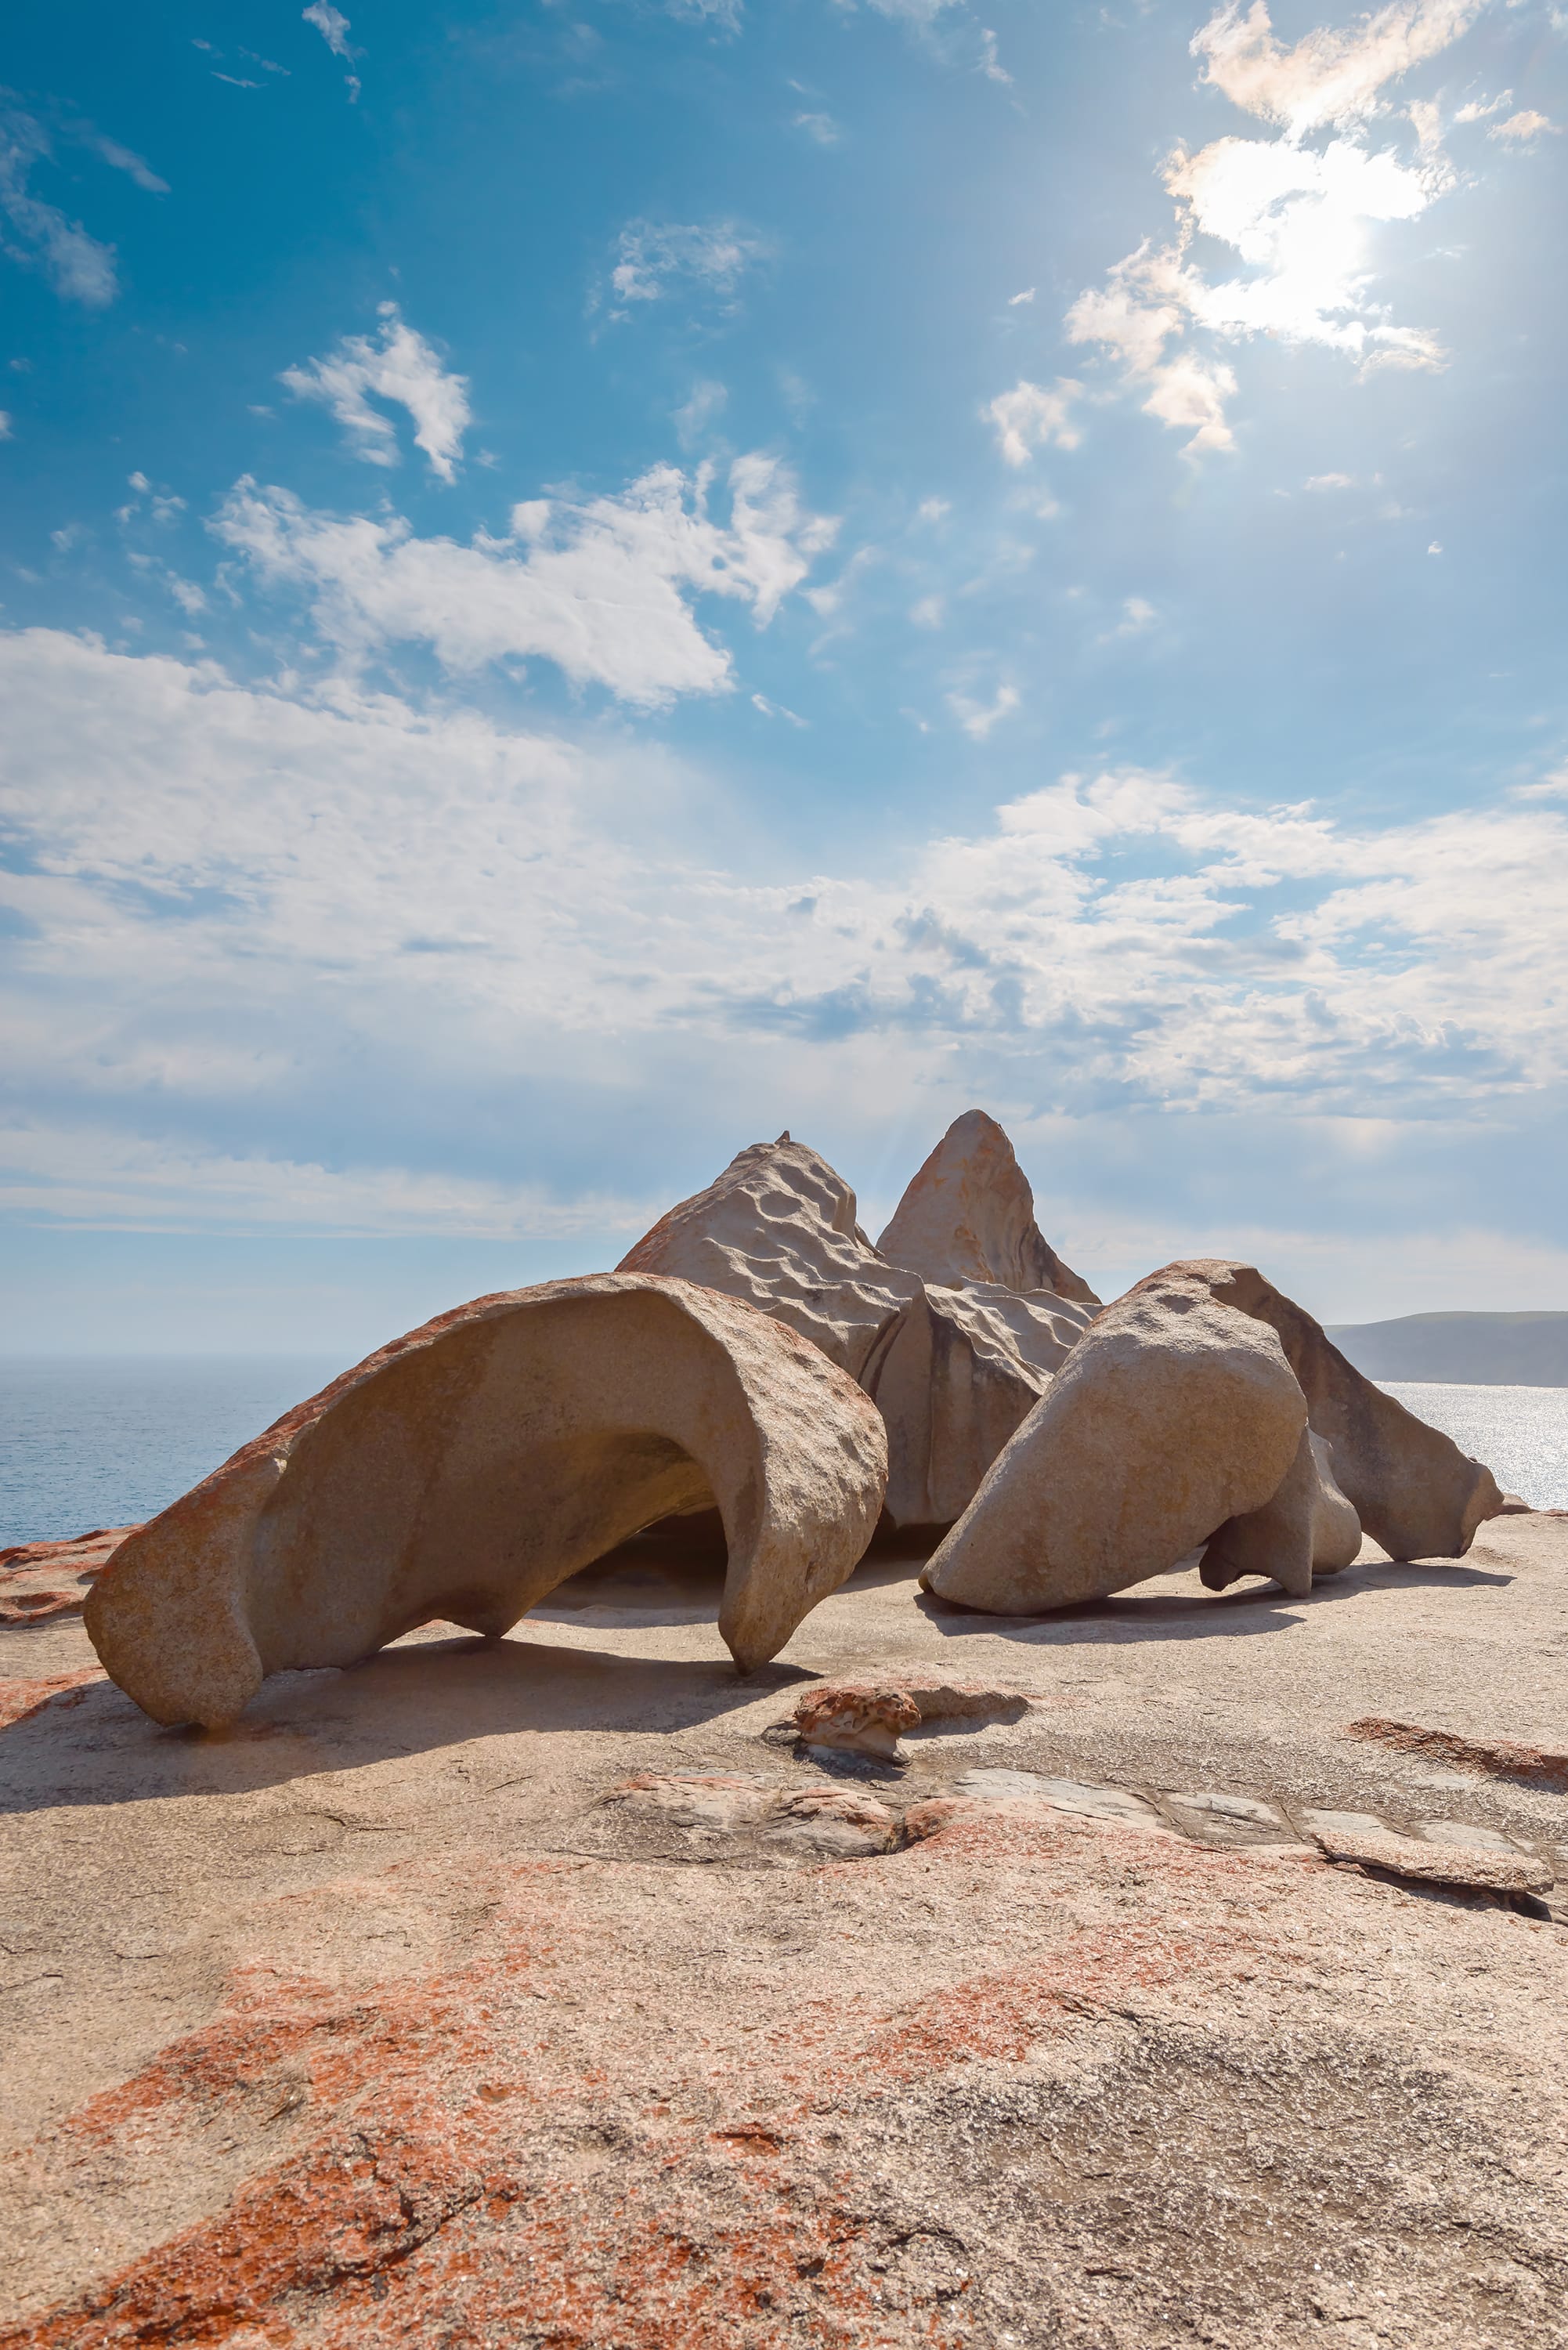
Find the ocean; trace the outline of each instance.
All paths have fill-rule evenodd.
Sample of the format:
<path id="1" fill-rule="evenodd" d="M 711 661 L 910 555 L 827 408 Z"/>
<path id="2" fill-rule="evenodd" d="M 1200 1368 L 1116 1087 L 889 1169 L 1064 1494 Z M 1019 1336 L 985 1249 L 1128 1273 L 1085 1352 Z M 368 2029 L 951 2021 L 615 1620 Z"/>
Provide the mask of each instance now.
<path id="1" fill-rule="evenodd" d="M 346 1367 L 338 1358 L 148 1358 L 137 1359 L 0 1358 L 0 1544 L 74 1535 L 96 1526 L 137 1523 L 165 1506 L 296 1403 L 311 1395 Z M 1568 1507 L 1568 1388 L 1385 1382 L 1387 1391 L 1491 1467 L 1501 1484 L 1539 1507 Z"/>

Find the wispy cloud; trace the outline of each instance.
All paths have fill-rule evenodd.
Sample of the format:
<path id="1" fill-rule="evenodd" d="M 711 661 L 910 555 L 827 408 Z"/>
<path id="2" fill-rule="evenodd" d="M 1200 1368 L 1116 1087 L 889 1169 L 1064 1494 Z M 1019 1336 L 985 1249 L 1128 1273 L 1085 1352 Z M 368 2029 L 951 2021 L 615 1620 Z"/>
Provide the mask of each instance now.
<path id="1" fill-rule="evenodd" d="M 12 257 L 44 267 L 61 296 L 91 308 L 108 307 L 119 293 L 115 247 L 90 235 L 82 224 L 32 192 L 30 182 L 36 166 L 52 159 L 51 137 L 41 122 L 22 108 L 5 102 L 5 93 L 0 92 L 0 213 L 10 233 L 5 245 Z M 117 168 L 130 170 L 142 186 L 165 193 L 167 186 L 127 150 L 116 149 L 113 156 L 103 156 Z M 87 140 L 101 150 L 115 142 L 100 142 L 88 125 L 79 127 Z"/>
<path id="2" fill-rule="evenodd" d="M 363 53 L 350 46 L 348 37 L 351 28 L 350 20 L 328 0 L 311 0 L 302 12 L 303 21 L 312 25 L 320 34 L 333 55 L 349 66 Z M 350 71 L 344 77 L 351 103 L 357 102 L 362 87 L 358 77 Z"/>
<path id="3" fill-rule="evenodd" d="M 315 625 L 348 659 L 364 660 L 393 642 L 427 642 L 447 671 L 472 673 L 488 663 L 547 659 L 576 684 L 597 683 L 628 704 L 659 708 L 683 694 L 728 691 L 733 684 L 731 655 L 698 625 L 690 599 L 701 593 L 742 601 L 763 627 L 832 539 L 836 525 L 803 510 L 789 474 L 775 460 L 753 453 L 728 467 L 729 520 L 711 513 L 714 468 L 705 465 L 690 478 L 670 464 L 654 468 L 616 498 L 528 501 L 514 509 L 511 536 L 462 545 L 449 538 L 417 538 L 400 517 L 336 516 L 308 510 L 286 491 L 241 482 L 224 503 L 212 528 L 272 587 L 298 588 L 311 598 Z"/>
<path id="4" fill-rule="evenodd" d="M 621 229 L 609 281 L 614 301 L 622 305 L 651 302 L 666 297 L 679 283 L 693 286 L 728 301 L 734 296 L 743 276 L 768 255 L 767 242 L 728 222 L 706 224 L 659 223 L 639 218 Z"/>
<path id="5" fill-rule="evenodd" d="M 1059 379 L 1052 388 L 1044 388 L 1025 380 L 992 400 L 983 411 L 995 433 L 999 452 L 1007 464 L 1019 469 L 1028 463 L 1034 451 L 1053 443 L 1068 450 L 1077 447 L 1081 435 L 1072 418 L 1073 404 L 1082 392 L 1082 385 L 1071 379 Z"/>
<path id="6" fill-rule="evenodd" d="M 1493 140 L 1517 144 L 1532 143 L 1544 134 L 1561 135 L 1561 127 L 1539 111 L 1525 109 L 1491 127 L 1487 135 Z"/>
<path id="7" fill-rule="evenodd" d="M 965 733 L 975 742 L 985 742 L 999 723 L 1021 706 L 1021 697 L 1017 688 L 1003 682 L 990 703 L 980 703 L 962 692 L 953 691 L 947 696 L 948 704 Z"/>
<path id="8" fill-rule="evenodd" d="M 841 126 L 831 115 L 824 111 L 803 110 L 793 117 L 794 126 L 816 144 L 826 147 L 839 143 L 842 137 Z"/>
<path id="9" fill-rule="evenodd" d="M 431 344 L 402 321 L 396 305 L 387 301 L 379 307 L 383 322 L 378 341 L 366 337 L 346 337 L 331 354 L 284 370 L 279 380 L 299 398 L 323 401 L 353 437 L 357 454 L 367 462 L 389 467 L 400 462 L 391 421 L 369 403 L 372 397 L 403 408 L 413 421 L 415 443 L 425 452 L 432 472 L 448 484 L 454 479 L 464 432 L 471 421 L 466 378 L 448 371 Z"/>
<path id="10" fill-rule="evenodd" d="M 428 1149 L 431 1101 L 488 1099 L 522 1083 L 628 1086 L 635 1062 L 649 1095 L 710 1089 L 719 1070 L 756 1072 L 757 1094 L 824 1103 L 850 1080 L 891 1103 L 930 1076 L 934 1054 L 1076 1111 L 1158 1107 L 1443 1117 L 1563 1080 L 1568 1039 L 1539 1009 L 1568 987 L 1560 879 L 1568 856 L 1568 795 L 1552 787 L 1383 827 L 1303 806 L 1241 806 L 1169 775 L 1130 767 L 1061 777 L 958 834 L 907 842 L 898 866 L 872 879 L 849 869 L 747 876 L 716 858 L 709 814 L 650 754 L 602 753 L 339 684 L 327 702 L 233 685 L 213 665 L 115 655 L 88 640 L 41 630 L 0 637 L 0 811 L 25 857 L 0 882 L 11 925 L 0 1002 L 13 1073 L 47 1085 L 53 1107 L 31 1143 L 7 1138 L 14 1179 L 65 1213 L 148 1212 L 308 1218 L 354 1230 L 443 1218 L 490 1230 L 534 1211 L 513 1187 L 406 1189 L 383 1166 L 321 1169 L 318 1145 L 281 1134 L 286 1105 L 334 1097 L 355 1071 L 376 1101 L 413 1103 L 400 1147 Z M 265 1147 L 190 1139 L 219 1130 L 205 1106 L 246 1101 L 265 1112 Z M 180 1140 L 158 1143 L 148 1104 L 165 1104 Z"/>

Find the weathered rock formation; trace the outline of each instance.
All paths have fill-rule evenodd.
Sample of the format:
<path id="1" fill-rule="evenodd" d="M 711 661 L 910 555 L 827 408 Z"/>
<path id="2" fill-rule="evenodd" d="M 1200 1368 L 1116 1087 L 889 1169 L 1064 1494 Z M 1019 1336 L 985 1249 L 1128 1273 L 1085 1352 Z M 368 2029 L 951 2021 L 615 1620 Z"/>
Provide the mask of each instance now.
<path id="1" fill-rule="evenodd" d="M 1272 1577 L 1292 1596 L 1306 1596 L 1315 1576 L 1340 1572 L 1354 1563 L 1361 1546 L 1362 1528 L 1355 1512 L 1334 1479 L 1331 1447 L 1309 1429 L 1304 1430 L 1295 1459 L 1278 1490 L 1261 1509 L 1228 1521 L 1209 1539 L 1199 1574 L 1206 1587 L 1219 1591 L 1248 1575 Z"/>
<path id="2" fill-rule="evenodd" d="M 717 1507 L 730 1551 L 719 1629 L 742 1670 L 774 1657 L 812 1607 L 847 1577 L 877 1523 L 886 1480 L 886 1444 L 878 1416 L 851 1379 L 781 1324 L 685 1282 L 621 1274 L 561 1282 L 477 1300 L 394 1343 L 296 1409 L 119 1547 L 87 1603 L 86 1627 L 110 1676 L 158 1721 L 230 1722 L 272 1671 L 347 1664 L 431 1619 L 499 1636 L 570 1575 L 645 1525 L 674 1513 Z"/>
<path id="3" fill-rule="evenodd" d="M 671 1210 L 623 1259 L 620 1271 L 680 1277 L 739 1298 L 813 1341 L 874 1399 L 887 1424 L 889 1453 L 888 1513 L 897 1525 L 951 1523 L 967 1506 L 986 1471 L 1069 1353 L 1090 1318 L 1087 1306 L 1040 1289 L 1025 1294 L 987 1280 L 940 1285 L 888 1262 L 858 1227 L 855 1193 L 818 1153 L 786 1136 L 741 1152 L 713 1184 Z"/>
<path id="4" fill-rule="evenodd" d="M 923 1579 L 932 1592 L 998 1613 L 1029 1613 L 1115 1592 L 1172 1567 L 1196 1545 L 1207 1544 L 1203 1580 L 1220 1589 L 1243 1574 L 1269 1574 L 1295 1594 L 1310 1591 L 1314 1572 L 1335 1572 L 1355 1558 L 1362 1526 L 1397 1560 L 1464 1555 L 1479 1525 L 1503 1507 L 1491 1473 L 1355 1372 L 1313 1320 L 1247 1264 L 1190 1260 L 1149 1276 L 1101 1315 L 987 1477 L 970 1509 L 929 1561 Z M 1251 1497 L 1218 1508 L 1224 1492 Z"/>
<path id="5" fill-rule="evenodd" d="M 1480 1524 L 1501 1512 L 1503 1498 L 1490 1471 L 1361 1375 L 1327 1337 L 1321 1326 L 1250 1265 L 1236 1262 L 1195 1260 L 1173 1264 L 1137 1287 L 1181 1284 L 1265 1323 L 1277 1332 L 1288 1361 L 1306 1398 L 1310 1426 L 1332 1446 L 1334 1476 L 1367 1534 L 1397 1561 L 1462 1556 L 1469 1549 Z"/>
<path id="6" fill-rule="evenodd" d="M 883 1257 L 931 1284 L 953 1287 L 989 1284 L 1028 1295 L 1043 1291 L 1096 1309 L 1101 1303 L 1080 1275 L 1064 1263 L 1039 1231 L 1034 1216 L 1033 1193 L 1003 1128 L 984 1112 L 975 1108 L 956 1119 L 911 1181 L 877 1245 Z"/>
<path id="7" fill-rule="evenodd" d="M 929 1560 L 921 1580 L 942 1597 L 999 1614 L 1028 1614 L 1104 1596 L 1164 1571 L 1230 1521 L 1261 1509 L 1277 1491 L 1298 1455 L 1307 1419 L 1306 1403 L 1274 1332 L 1183 1285 L 1168 1294 L 1147 1282 L 1100 1315 L 990 1471 L 969 1510 Z"/>

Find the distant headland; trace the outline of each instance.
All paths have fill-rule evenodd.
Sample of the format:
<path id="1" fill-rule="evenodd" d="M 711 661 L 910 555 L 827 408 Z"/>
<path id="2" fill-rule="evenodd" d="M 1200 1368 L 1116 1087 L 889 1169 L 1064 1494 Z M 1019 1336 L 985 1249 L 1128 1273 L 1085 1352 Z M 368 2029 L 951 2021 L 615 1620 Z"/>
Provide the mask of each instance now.
<path id="1" fill-rule="evenodd" d="M 1460 1384 L 1568 1387 L 1568 1312 L 1435 1312 L 1356 1326 L 1326 1326 L 1328 1336 L 1363 1375 L 1377 1380 L 1428 1381 Z"/>

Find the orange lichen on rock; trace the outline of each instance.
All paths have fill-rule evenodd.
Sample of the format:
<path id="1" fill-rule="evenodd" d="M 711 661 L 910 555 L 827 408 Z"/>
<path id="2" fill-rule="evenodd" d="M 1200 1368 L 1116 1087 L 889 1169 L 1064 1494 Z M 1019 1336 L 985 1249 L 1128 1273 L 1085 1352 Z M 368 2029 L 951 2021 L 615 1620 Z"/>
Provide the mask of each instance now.
<path id="1" fill-rule="evenodd" d="M 1568 1787 L 1568 1754 L 1549 1752 L 1512 1740 L 1477 1741 L 1451 1732 L 1367 1716 L 1347 1725 L 1348 1734 L 1399 1752 L 1496 1777 L 1556 1788 Z"/>
<path id="2" fill-rule="evenodd" d="M 77 1702 L 75 1693 L 86 1685 L 106 1678 L 97 1667 L 88 1667 L 51 1676 L 0 1680 L 0 1731 L 36 1713 L 54 1699 L 63 1697 L 66 1702 Z"/>
<path id="3" fill-rule="evenodd" d="M 140 1531 L 137 1525 L 93 1530 L 78 1537 L 20 1544 L 0 1550 L 0 1627 L 38 1623 L 81 1611 L 94 1580 L 127 1537 Z"/>

